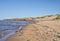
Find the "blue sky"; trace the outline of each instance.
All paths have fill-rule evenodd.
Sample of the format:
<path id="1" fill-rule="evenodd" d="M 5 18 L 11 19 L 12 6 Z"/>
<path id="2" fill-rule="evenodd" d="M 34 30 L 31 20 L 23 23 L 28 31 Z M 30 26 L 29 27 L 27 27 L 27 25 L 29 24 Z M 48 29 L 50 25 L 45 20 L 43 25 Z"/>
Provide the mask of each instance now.
<path id="1" fill-rule="evenodd" d="M 5 18 L 17 18 L 28 17 L 33 16 L 33 17 L 37 16 L 41 16 L 53 14 L 60 14 L 60 0 L 0 0 L 0 19 Z"/>

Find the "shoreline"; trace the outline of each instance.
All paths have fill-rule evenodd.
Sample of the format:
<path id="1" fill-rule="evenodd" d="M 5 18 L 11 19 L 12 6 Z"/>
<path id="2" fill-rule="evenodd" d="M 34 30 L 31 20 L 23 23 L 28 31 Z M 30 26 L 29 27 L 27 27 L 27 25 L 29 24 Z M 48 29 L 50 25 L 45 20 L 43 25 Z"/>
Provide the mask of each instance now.
<path id="1" fill-rule="evenodd" d="M 23 26 L 21 26 L 17 29 L 19 30 L 16 30 L 14 34 L 12 34 L 8 37 L 7 37 L 5 41 L 12 36 L 13 36 L 23 28 Z"/>
<path id="2" fill-rule="evenodd" d="M 0 41 L 7 41 L 5 40 L 16 33 L 14 32 L 11 33 L 0 39 Z"/>

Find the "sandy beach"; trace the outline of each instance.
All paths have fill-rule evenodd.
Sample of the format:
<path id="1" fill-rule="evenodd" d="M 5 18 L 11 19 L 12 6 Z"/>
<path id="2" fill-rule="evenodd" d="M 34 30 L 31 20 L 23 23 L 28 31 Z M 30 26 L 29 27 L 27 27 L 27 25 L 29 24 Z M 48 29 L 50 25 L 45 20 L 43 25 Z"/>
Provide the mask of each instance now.
<path id="1" fill-rule="evenodd" d="M 52 19 L 57 17 L 55 15 L 55 17 L 51 16 L 53 17 L 46 17 L 43 21 L 40 19 L 35 19 L 37 22 L 33 24 L 29 24 L 21 29 L 22 30 L 18 30 L 15 35 L 12 36 L 7 39 L 6 41 L 60 41 L 60 20 L 52 20 Z M 47 19 L 48 19 L 48 20 L 47 21 Z M 44 20 L 45 20 L 45 21 L 44 22 Z"/>

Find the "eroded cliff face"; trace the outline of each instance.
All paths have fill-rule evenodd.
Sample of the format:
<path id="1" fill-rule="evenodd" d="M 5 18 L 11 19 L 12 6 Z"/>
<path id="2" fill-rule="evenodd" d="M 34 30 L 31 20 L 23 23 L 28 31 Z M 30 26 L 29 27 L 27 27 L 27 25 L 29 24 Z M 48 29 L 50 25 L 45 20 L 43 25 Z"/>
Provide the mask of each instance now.
<path id="1" fill-rule="evenodd" d="M 58 20 L 54 19 L 58 16 L 50 16 L 48 17 L 43 18 L 45 19 L 37 18 L 33 19 L 34 21 L 38 21 L 36 23 L 25 25 L 27 26 L 22 27 L 22 29 L 21 29 L 16 32 L 17 33 L 13 35 L 6 40 L 7 41 L 60 41 L 60 19 Z M 49 20 L 48 21 L 48 19 L 49 19 Z"/>

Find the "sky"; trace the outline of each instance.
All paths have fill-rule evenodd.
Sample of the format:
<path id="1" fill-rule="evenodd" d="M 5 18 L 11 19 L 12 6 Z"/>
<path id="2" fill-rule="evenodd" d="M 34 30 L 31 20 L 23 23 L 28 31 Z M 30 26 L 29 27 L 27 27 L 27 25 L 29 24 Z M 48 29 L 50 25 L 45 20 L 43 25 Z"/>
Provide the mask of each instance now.
<path id="1" fill-rule="evenodd" d="M 52 13 L 52 15 L 56 14 L 60 14 L 60 0 L 0 0 L 0 19 L 9 18 L 19 18 L 30 17 L 34 17 L 47 15 L 51 15 Z"/>

